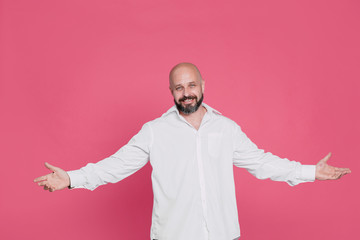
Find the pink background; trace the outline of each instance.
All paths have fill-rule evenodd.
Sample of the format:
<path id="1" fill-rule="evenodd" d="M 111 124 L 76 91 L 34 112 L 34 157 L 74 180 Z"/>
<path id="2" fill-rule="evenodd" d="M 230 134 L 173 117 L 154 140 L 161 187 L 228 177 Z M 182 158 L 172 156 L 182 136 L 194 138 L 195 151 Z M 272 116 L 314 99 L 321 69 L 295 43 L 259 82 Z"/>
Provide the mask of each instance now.
<path id="1" fill-rule="evenodd" d="M 88 162 L 96 162 L 114 153 L 139 131 L 144 123 L 159 116 L 174 104 L 168 88 L 168 73 L 172 66 L 181 61 L 193 62 L 199 67 L 206 82 L 205 102 L 237 122 L 258 146 L 279 156 L 299 161 L 305 164 L 315 164 L 329 152 L 334 154 L 328 163 L 341 167 L 349 167 L 354 172 L 340 180 L 302 184 L 292 188 L 285 183 L 257 180 L 243 169 L 234 168 L 242 240 L 285 239 L 358 239 L 359 215 L 359 173 L 360 33 L 360 3 L 355 0 L 321 1 L 317 0 L 187 1 L 134 0 L 122 1 L 109 0 L 95 1 L 1 0 L 0 91 L 0 160 L 0 239 L 149 239 L 152 207 L 151 168 L 149 164 L 133 175 L 119 183 L 106 185 L 92 192 L 87 190 L 68 190 L 51 193 L 44 191 L 32 182 L 34 178 L 49 172 L 42 164 L 46 161 L 68 170 L 78 169 Z"/>

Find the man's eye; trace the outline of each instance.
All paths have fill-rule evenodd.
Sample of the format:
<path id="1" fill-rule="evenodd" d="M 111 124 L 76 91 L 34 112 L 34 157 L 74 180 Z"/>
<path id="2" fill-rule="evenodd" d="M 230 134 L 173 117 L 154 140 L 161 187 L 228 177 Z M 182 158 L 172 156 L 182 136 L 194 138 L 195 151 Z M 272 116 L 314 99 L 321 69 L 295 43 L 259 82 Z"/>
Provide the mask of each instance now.
<path id="1" fill-rule="evenodd" d="M 195 85 L 193 84 L 191 85 L 189 86 L 191 87 L 195 87 Z"/>
<path id="2" fill-rule="evenodd" d="M 178 90 L 178 91 L 182 89 L 181 87 L 177 87 L 176 90 Z"/>

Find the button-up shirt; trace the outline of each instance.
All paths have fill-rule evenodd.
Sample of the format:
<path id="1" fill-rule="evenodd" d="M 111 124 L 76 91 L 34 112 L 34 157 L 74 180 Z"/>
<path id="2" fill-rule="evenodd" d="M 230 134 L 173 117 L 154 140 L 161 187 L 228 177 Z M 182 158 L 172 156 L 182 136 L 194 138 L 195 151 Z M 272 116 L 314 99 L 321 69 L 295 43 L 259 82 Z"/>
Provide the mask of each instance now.
<path id="1" fill-rule="evenodd" d="M 78 170 L 68 172 L 72 188 L 84 188 L 92 190 L 101 185 L 120 181 L 140 169 L 149 161 L 152 167 L 151 175 L 154 197 L 151 232 L 151 239 L 168 240 L 230 240 L 240 236 L 233 170 L 233 165 L 247 169 L 251 174 L 260 179 L 269 178 L 276 181 L 285 181 L 291 186 L 304 182 L 310 182 L 315 180 L 315 165 L 303 165 L 298 162 L 279 157 L 260 149 L 247 137 L 238 124 L 203 103 L 206 111 L 198 130 L 185 120 L 174 105 L 160 117 L 144 124 L 141 130 L 124 146 L 111 156 L 96 163 L 90 163 Z"/>

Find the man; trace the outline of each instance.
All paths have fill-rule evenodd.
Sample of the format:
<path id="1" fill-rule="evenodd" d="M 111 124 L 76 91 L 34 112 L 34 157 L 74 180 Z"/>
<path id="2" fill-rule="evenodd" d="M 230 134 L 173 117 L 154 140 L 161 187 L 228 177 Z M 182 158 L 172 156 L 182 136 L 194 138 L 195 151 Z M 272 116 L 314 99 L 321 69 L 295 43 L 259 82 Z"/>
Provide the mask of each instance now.
<path id="1" fill-rule="evenodd" d="M 316 165 L 302 165 L 298 162 L 280 158 L 257 148 L 255 144 L 250 141 L 237 124 L 202 102 L 205 83 L 197 67 L 190 63 L 180 63 L 171 70 L 169 78 L 170 82 L 170 90 L 174 98 L 175 105 L 160 117 L 143 125 L 142 129 L 129 142 L 113 155 L 95 164 L 90 163 L 79 170 L 66 172 L 45 162 L 46 167 L 54 172 L 33 180 L 46 190 L 53 191 L 68 188 L 86 188 L 92 190 L 101 185 L 120 181 L 138 170 L 150 161 L 153 169 L 151 178 L 153 186 L 154 198 L 151 232 L 151 239 L 166 240 L 229 240 L 238 239 L 240 235 L 233 174 L 233 165 L 245 168 L 256 177 L 260 179 L 269 178 L 276 181 L 284 181 L 291 185 L 317 180 L 338 179 L 351 171 L 346 168 L 338 168 L 327 165 L 330 153 Z"/>

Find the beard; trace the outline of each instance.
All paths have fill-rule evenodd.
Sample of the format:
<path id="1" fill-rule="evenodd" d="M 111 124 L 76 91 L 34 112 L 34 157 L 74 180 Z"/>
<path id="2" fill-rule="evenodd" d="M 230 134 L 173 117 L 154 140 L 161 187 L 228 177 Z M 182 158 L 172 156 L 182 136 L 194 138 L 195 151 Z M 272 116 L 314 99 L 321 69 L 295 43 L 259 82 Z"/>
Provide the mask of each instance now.
<path id="1" fill-rule="evenodd" d="M 179 103 L 174 99 L 175 104 L 178 110 L 183 113 L 187 115 L 192 113 L 196 112 L 201 105 L 204 97 L 204 94 L 202 94 L 200 99 L 198 100 L 196 96 L 190 96 L 186 97 L 184 96 L 183 98 L 179 99 Z M 181 103 L 188 99 L 195 99 L 195 104 L 194 106 L 188 105 L 183 106 Z"/>

